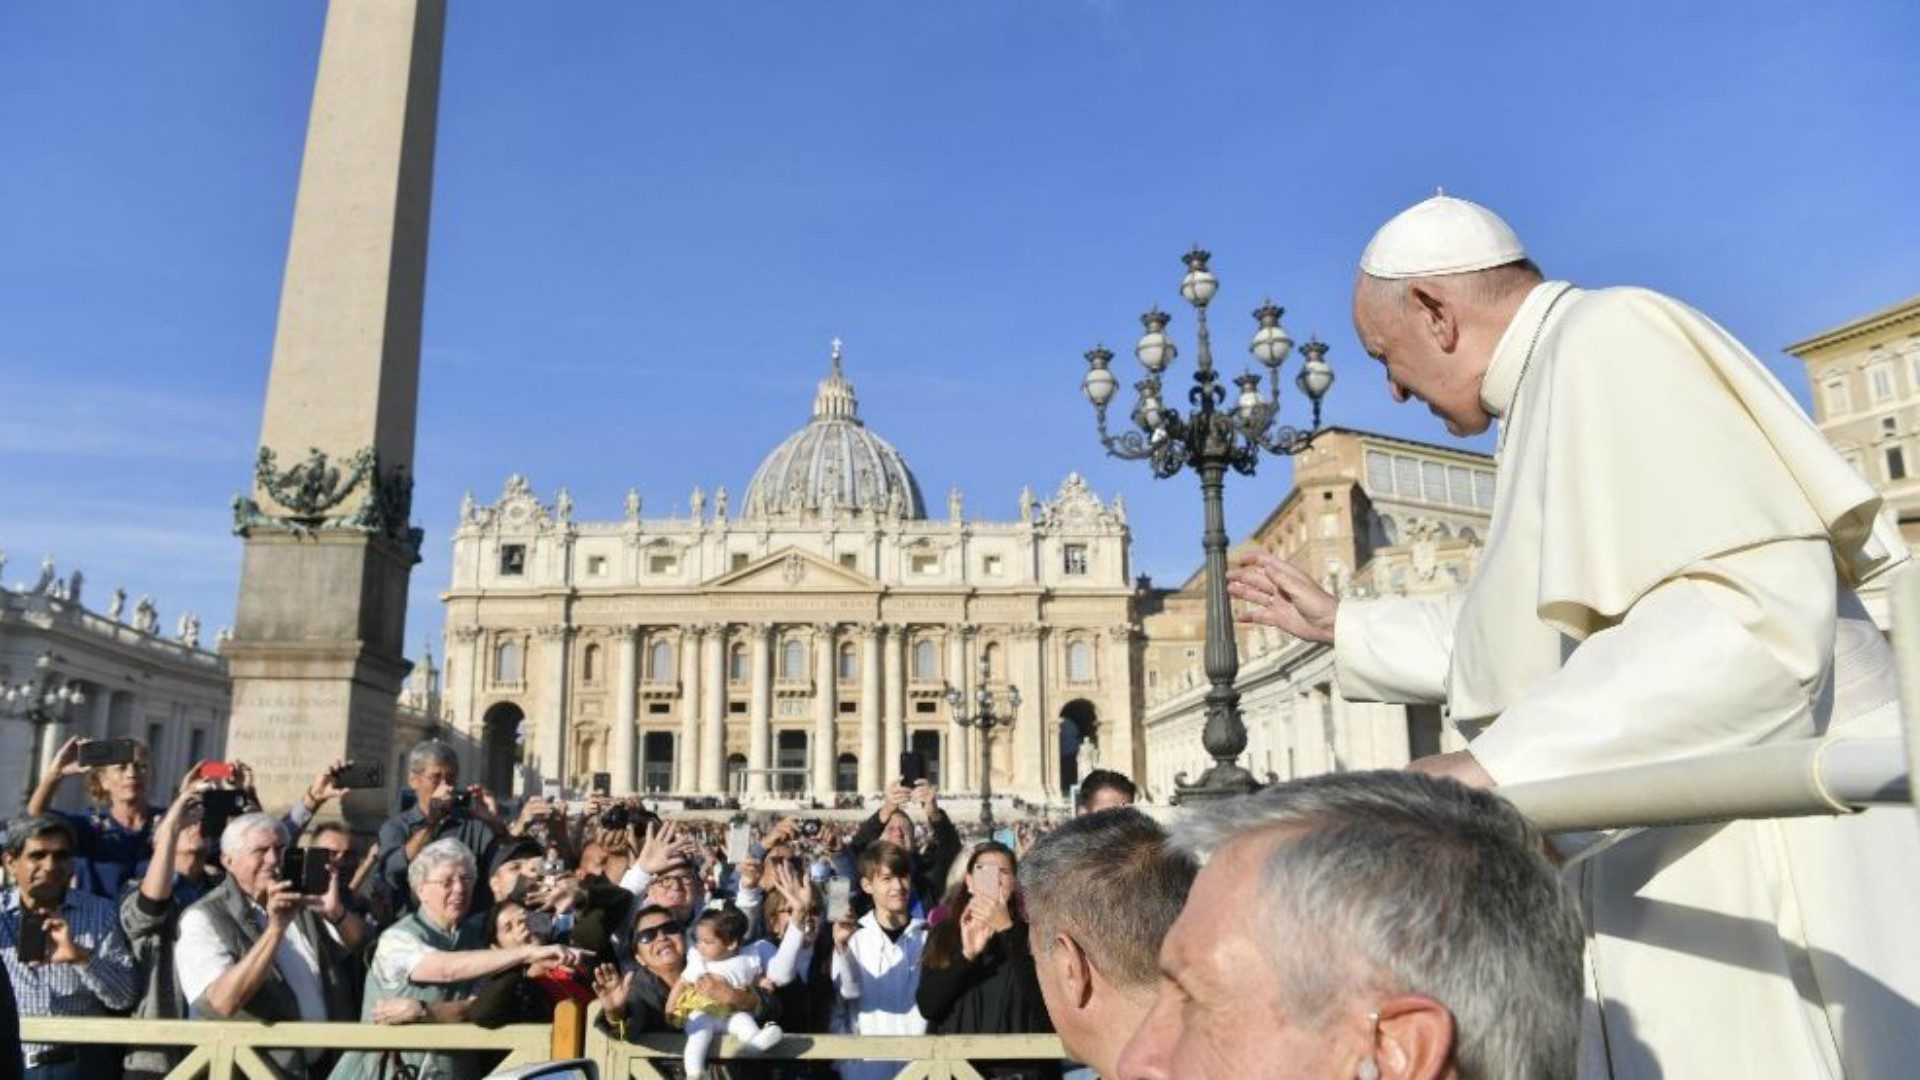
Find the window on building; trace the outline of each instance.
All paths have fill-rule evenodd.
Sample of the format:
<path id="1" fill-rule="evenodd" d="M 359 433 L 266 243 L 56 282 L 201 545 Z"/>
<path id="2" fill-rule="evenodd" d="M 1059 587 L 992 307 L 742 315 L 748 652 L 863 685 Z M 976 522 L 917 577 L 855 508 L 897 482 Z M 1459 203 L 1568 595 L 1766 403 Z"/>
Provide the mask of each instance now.
<path id="1" fill-rule="evenodd" d="M 642 790 L 648 793 L 658 793 L 670 791 L 673 786 L 675 747 L 675 736 L 670 732 L 646 732 L 642 741 Z"/>
<path id="2" fill-rule="evenodd" d="M 494 661 L 494 678 L 496 682 L 506 684 L 517 684 L 522 681 L 522 655 L 519 643 L 512 641 L 503 641 L 496 646 Z"/>
<path id="3" fill-rule="evenodd" d="M 727 790 L 731 792 L 741 792 L 744 788 L 744 774 L 747 767 L 747 761 L 745 755 L 736 752 L 728 755 L 726 761 L 726 782 Z"/>
<path id="4" fill-rule="evenodd" d="M 836 757 L 835 774 L 835 792 L 840 793 L 850 793 L 856 790 L 858 783 L 858 759 L 853 753 L 841 753 Z"/>
<path id="5" fill-rule="evenodd" d="M 500 547 L 499 573 L 503 576 L 519 576 L 525 573 L 526 548 L 524 544 L 507 544 Z"/>
<path id="6" fill-rule="evenodd" d="M 841 553 L 838 557 L 839 565 L 848 569 L 857 570 L 858 566 L 858 559 L 857 554 L 849 552 L 847 553 Z"/>
<path id="7" fill-rule="evenodd" d="M 671 711 L 671 703 L 662 701 L 649 702 L 648 711 L 648 715 L 668 715 Z"/>
<path id="8" fill-rule="evenodd" d="M 1893 396 L 1893 373 L 1890 365 L 1882 363 L 1869 370 L 1868 377 L 1871 399 L 1876 402 L 1883 401 Z"/>
<path id="9" fill-rule="evenodd" d="M 939 668 L 936 645 L 930 640 L 921 640 L 914 644 L 912 655 L 912 677 L 919 681 L 931 681 L 939 678 Z"/>
<path id="10" fill-rule="evenodd" d="M 1447 466 L 1449 501 L 1456 506 L 1469 507 L 1474 505 L 1472 474 L 1470 470 L 1456 466 Z"/>
<path id="11" fill-rule="evenodd" d="M 205 749 L 206 735 L 205 729 L 197 727 L 189 730 L 189 743 L 187 759 L 196 763 L 206 759 Z"/>
<path id="12" fill-rule="evenodd" d="M 1885 452 L 1885 458 L 1887 477 L 1890 482 L 1904 480 L 1907 476 L 1903 450 L 1899 447 L 1890 447 Z"/>
<path id="13" fill-rule="evenodd" d="M 858 678 L 858 666 L 856 648 L 852 643 L 843 643 L 838 650 L 837 667 L 838 678 L 843 681 L 849 681 Z"/>
<path id="14" fill-rule="evenodd" d="M 1004 569 L 1004 561 L 1002 556 L 995 554 L 990 554 L 983 557 L 982 565 L 983 575 L 989 577 L 997 577 L 1002 576 Z"/>
<path id="15" fill-rule="evenodd" d="M 1898 432 L 1898 421 L 1896 417 L 1883 417 L 1880 423 L 1881 435 L 1887 437 L 1897 436 Z"/>
<path id="16" fill-rule="evenodd" d="M 728 711 L 729 715 L 746 715 L 748 702 L 736 700 L 728 702 Z"/>
<path id="17" fill-rule="evenodd" d="M 649 574 L 659 575 L 676 574 L 679 569 L 679 559 L 677 555 L 665 553 L 656 553 L 648 556 L 647 567 Z"/>
<path id="18" fill-rule="evenodd" d="M 1369 489 L 1378 494 L 1390 494 L 1394 492 L 1392 464 L 1390 456 L 1382 451 L 1368 450 L 1366 454 L 1366 469 Z"/>
<path id="19" fill-rule="evenodd" d="M 749 555 L 746 553 L 735 553 L 731 555 L 730 564 L 731 570 L 738 570 L 746 567 L 749 561 Z"/>
<path id="20" fill-rule="evenodd" d="M 588 644 L 582 652 L 582 678 L 584 682 L 591 683 L 597 681 L 600 675 L 600 647 L 596 644 Z"/>
<path id="21" fill-rule="evenodd" d="M 607 569 L 607 558 L 602 555 L 589 555 L 586 561 L 586 569 L 588 576 L 597 577 L 605 576 Z"/>
<path id="22" fill-rule="evenodd" d="M 787 640 L 782 647 L 780 669 L 780 678 L 794 680 L 806 678 L 806 647 L 800 640 Z"/>
<path id="23" fill-rule="evenodd" d="M 731 646 L 728 655 L 728 677 L 730 682 L 745 682 L 749 676 L 749 659 L 747 647 L 744 643 L 736 643 Z"/>
<path id="24" fill-rule="evenodd" d="M 1491 471 L 1475 471 L 1474 476 L 1474 503 L 1479 509 L 1492 510 L 1495 501 L 1496 481 L 1495 474 Z"/>
<path id="25" fill-rule="evenodd" d="M 914 553 L 910 559 L 910 569 L 913 574 L 920 575 L 929 575 L 938 573 L 940 568 L 940 555 L 932 553 Z"/>
<path id="26" fill-rule="evenodd" d="M 849 701 L 843 700 L 838 703 L 838 713 L 851 715 L 857 711 L 857 703 L 853 701 Z"/>
<path id="27" fill-rule="evenodd" d="M 808 763 L 809 735 L 804 731 L 787 730 L 776 733 L 775 764 L 782 771 L 776 775 L 774 787 L 779 794 L 796 795 L 805 792 L 808 782 L 806 768 Z"/>
<path id="28" fill-rule="evenodd" d="M 1157 687 L 1158 679 L 1158 673 L 1157 669 L 1149 668 L 1146 673 L 1146 684 L 1149 689 Z"/>
<path id="29" fill-rule="evenodd" d="M 938 706 L 937 701 L 927 700 L 915 701 L 915 713 L 918 715 L 930 715 L 936 713 Z"/>
<path id="30" fill-rule="evenodd" d="M 1088 642 L 1076 641 L 1068 645 L 1066 651 L 1066 665 L 1067 681 L 1076 683 L 1093 681 L 1093 648 Z"/>
<path id="31" fill-rule="evenodd" d="M 1393 455 L 1394 477 L 1394 488 L 1402 497 L 1421 498 L 1421 486 L 1419 468 L 1419 463 L 1416 459 L 1402 455 Z"/>
<path id="32" fill-rule="evenodd" d="M 672 644 L 664 640 L 655 640 L 650 647 L 648 658 L 648 675 L 651 679 L 663 681 L 670 680 L 676 676 L 675 652 Z"/>
<path id="33" fill-rule="evenodd" d="M 1920 388 L 1920 349 L 1910 349 L 1908 355 L 1908 371 L 1910 387 Z"/>
<path id="34" fill-rule="evenodd" d="M 1082 576 L 1088 573 L 1088 549 L 1086 544 L 1065 544 L 1063 548 L 1063 568 L 1065 574 L 1073 576 Z"/>
<path id="35" fill-rule="evenodd" d="M 1851 411 L 1850 397 L 1845 380 L 1834 380 L 1825 385 L 1825 400 L 1828 416 L 1842 415 Z"/>
<path id="36" fill-rule="evenodd" d="M 1425 497 L 1428 501 L 1445 504 L 1448 499 L 1446 487 L 1446 474 L 1444 466 L 1435 462 L 1422 462 L 1422 472 Z"/>

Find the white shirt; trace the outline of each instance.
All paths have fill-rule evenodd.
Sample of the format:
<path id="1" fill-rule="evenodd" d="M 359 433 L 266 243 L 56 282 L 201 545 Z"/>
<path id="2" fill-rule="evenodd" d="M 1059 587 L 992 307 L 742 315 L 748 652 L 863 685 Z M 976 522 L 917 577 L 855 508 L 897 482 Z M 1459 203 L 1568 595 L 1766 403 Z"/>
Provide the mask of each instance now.
<path id="1" fill-rule="evenodd" d="M 174 958 L 176 973 L 191 1019 L 220 1019 L 194 1008 L 211 984 L 242 959 L 225 947 L 204 910 L 190 906 L 181 916 Z M 275 967 L 297 999 L 301 1020 L 321 1022 L 328 1020 L 317 952 L 296 921 L 281 938 L 275 953 Z M 258 925 L 264 925 L 267 915 L 263 908 L 249 900 L 248 908 Z"/>
<path id="2" fill-rule="evenodd" d="M 861 918 L 844 956 L 836 955 L 834 974 L 847 1005 L 853 1035 L 924 1035 L 928 1025 L 918 1010 L 916 997 L 927 931 L 923 920 L 913 918 L 895 942 L 879 925 L 875 914 L 871 912 Z M 843 1062 L 839 1067 L 843 1080 L 885 1080 L 896 1075 L 902 1064 L 897 1062 Z"/>

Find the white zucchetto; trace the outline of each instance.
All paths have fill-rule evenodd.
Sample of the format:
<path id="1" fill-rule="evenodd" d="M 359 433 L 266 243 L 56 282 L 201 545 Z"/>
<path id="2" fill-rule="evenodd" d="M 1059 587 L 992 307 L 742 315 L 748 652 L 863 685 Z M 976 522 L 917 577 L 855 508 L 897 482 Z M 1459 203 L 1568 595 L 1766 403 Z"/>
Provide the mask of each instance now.
<path id="1" fill-rule="evenodd" d="M 1510 263 L 1524 258 L 1526 253 L 1516 233 L 1497 214 L 1473 202 L 1438 193 L 1398 214 L 1378 230 L 1361 256 L 1360 269 L 1368 275 L 1384 279 L 1405 279 L 1467 273 Z"/>

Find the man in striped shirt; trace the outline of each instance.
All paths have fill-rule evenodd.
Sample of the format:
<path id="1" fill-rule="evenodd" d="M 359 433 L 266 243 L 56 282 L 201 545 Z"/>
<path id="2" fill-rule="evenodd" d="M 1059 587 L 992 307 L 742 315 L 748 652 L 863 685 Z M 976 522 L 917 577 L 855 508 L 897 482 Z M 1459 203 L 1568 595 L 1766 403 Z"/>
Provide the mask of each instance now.
<path id="1" fill-rule="evenodd" d="M 17 885 L 0 895 L 0 957 L 14 986 L 21 1016 L 94 1016 L 128 1012 L 136 1002 L 140 987 L 131 953 L 119 927 L 115 905 L 106 899 L 70 889 L 76 840 L 71 825 L 55 815 L 45 814 L 18 820 L 9 828 L 4 854 L 7 871 Z M 26 1080 L 80 1080 L 87 1076 L 117 1075 L 121 1050 L 114 1047 L 25 1043 Z M 40 923 L 44 948 L 22 939 L 22 924 Z M 22 944 L 29 946 L 29 955 L 22 957 Z"/>

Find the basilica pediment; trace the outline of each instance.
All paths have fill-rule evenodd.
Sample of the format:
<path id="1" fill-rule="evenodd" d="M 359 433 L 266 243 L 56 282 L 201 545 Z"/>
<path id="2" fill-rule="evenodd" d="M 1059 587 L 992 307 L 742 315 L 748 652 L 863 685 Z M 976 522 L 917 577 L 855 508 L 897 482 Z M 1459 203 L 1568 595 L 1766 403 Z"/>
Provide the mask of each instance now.
<path id="1" fill-rule="evenodd" d="M 848 591 L 875 592 L 882 588 L 879 582 L 855 571 L 829 562 L 813 554 L 794 548 L 788 548 L 709 581 L 702 587 L 710 591 L 742 593 L 749 592 L 844 592 Z"/>

